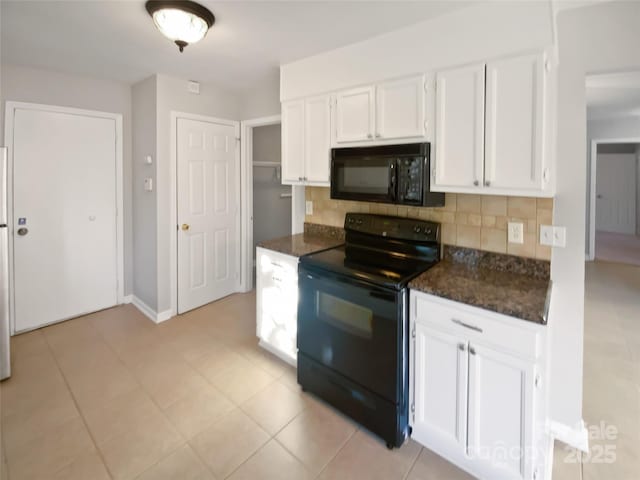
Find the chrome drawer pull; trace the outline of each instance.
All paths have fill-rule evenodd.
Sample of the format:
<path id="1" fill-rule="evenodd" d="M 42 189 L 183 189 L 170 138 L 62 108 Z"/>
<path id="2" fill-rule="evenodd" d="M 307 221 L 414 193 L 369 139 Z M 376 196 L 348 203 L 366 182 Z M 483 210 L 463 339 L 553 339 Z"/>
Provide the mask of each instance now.
<path id="1" fill-rule="evenodd" d="M 457 319 L 453 318 L 452 317 L 451 321 L 463 327 L 479 332 L 479 333 L 483 333 L 482 329 L 476 326 L 468 324 Z"/>

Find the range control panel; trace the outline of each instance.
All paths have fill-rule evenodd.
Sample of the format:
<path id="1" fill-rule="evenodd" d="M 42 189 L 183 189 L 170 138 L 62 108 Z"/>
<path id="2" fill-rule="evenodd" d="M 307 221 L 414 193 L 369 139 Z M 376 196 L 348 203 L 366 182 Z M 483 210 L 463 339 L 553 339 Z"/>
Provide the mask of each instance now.
<path id="1" fill-rule="evenodd" d="M 346 213 L 344 226 L 345 230 L 401 240 L 439 242 L 440 238 L 440 223 L 409 218 L 360 213 Z"/>

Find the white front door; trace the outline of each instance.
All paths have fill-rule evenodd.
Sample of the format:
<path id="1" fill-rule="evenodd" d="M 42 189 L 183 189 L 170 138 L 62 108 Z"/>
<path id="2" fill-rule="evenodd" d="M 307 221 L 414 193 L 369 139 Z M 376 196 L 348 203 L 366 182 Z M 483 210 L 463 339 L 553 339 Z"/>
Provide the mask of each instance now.
<path id="1" fill-rule="evenodd" d="M 178 252 L 178 313 L 183 313 L 238 291 L 239 283 L 239 169 L 236 152 L 236 127 L 227 125 L 179 118 L 177 122 L 177 186 Z"/>
<path id="2" fill-rule="evenodd" d="M 597 158 L 596 199 L 596 230 L 635 235 L 636 211 L 636 158 L 634 154 L 599 154 Z"/>
<path id="3" fill-rule="evenodd" d="M 116 124 L 115 119 L 27 109 L 16 109 L 14 117 L 13 160 L 13 215 L 14 307 L 15 331 L 19 332 L 116 305 L 117 297 L 116 158 Z"/>

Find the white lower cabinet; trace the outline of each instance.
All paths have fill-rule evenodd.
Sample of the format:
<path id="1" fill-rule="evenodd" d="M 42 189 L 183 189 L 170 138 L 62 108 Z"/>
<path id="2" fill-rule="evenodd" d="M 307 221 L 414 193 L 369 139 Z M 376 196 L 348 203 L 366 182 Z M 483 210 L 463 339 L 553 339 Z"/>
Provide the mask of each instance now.
<path id="1" fill-rule="evenodd" d="M 289 363 L 295 366 L 297 361 L 297 314 L 298 292 L 298 258 L 288 255 L 259 247 L 256 251 L 256 314 L 257 334 L 261 346 L 270 351 Z"/>
<path id="2" fill-rule="evenodd" d="M 418 292 L 411 291 L 411 330 L 412 334 L 410 383 L 412 390 L 412 438 L 479 478 L 495 480 L 504 479 L 542 480 L 544 473 L 546 448 L 540 379 L 537 375 L 543 363 L 539 354 L 545 327 L 489 312 Z M 514 350 L 514 346 L 528 343 L 532 343 L 520 353 Z M 514 332 L 514 324 L 521 328 L 521 332 Z M 513 335 L 515 344 L 508 340 Z"/>

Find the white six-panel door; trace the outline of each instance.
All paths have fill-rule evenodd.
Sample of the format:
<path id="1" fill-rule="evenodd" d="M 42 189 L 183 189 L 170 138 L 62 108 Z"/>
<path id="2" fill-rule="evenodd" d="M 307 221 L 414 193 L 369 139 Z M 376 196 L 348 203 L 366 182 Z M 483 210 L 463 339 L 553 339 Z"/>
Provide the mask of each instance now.
<path id="1" fill-rule="evenodd" d="M 596 197 L 596 229 L 600 231 L 614 232 L 634 235 L 636 230 L 636 157 L 632 154 L 599 154 L 597 158 Z"/>
<path id="2" fill-rule="evenodd" d="M 18 108 L 13 119 L 13 216 L 14 306 L 15 332 L 26 331 L 43 325 L 113 306 L 117 303 L 117 231 L 116 204 L 117 188 L 116 121 L 112 118 Z"/>
<path id="3" fill-rule="evenodd" d="M 178 248 L 178 313 L 182 313 L 236 292 L 239 284 L 239 212 L 237 202 L 239 183 L 236 149 L 235 126 L 178 118 L 177 123 L 177 190 Z"/>

